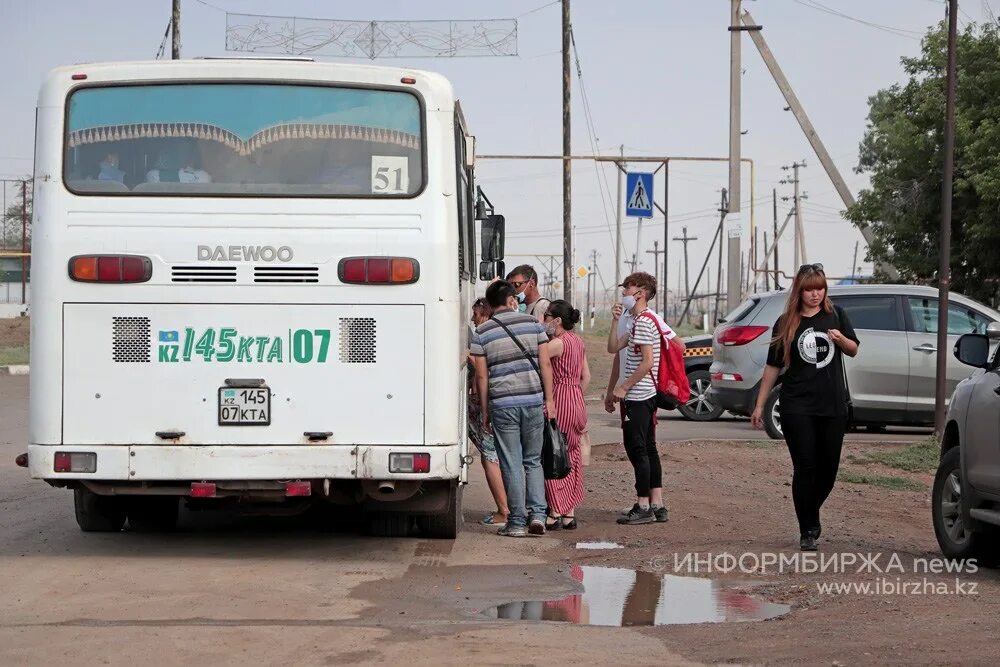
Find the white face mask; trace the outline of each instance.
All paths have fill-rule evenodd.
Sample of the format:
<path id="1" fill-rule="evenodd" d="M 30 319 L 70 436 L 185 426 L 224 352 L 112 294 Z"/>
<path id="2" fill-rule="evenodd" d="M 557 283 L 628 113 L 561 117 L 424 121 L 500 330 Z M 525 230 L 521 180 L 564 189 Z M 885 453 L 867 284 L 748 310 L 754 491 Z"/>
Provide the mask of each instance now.
<path id="1" fill-rule="evenodd" d="M 631 311 L 636 304 L 636 298 L 632 295 L 627 295 L 622 297 L 622 305 L 626 311 Z"/>
<path id="2" fill-rule="evenodd" d="M 519 303 L 524 303 L 526 298 L 525 292 L 521 292 L 516 294 L 516 298 L 517 298 Z"/>
<path id="3" fill-rule="evenodd" d="M 550 323 L 545 325 L 545 331 L 547 335 L 551 338 L 555 336 L 557 331 L 554 323 Z"/>

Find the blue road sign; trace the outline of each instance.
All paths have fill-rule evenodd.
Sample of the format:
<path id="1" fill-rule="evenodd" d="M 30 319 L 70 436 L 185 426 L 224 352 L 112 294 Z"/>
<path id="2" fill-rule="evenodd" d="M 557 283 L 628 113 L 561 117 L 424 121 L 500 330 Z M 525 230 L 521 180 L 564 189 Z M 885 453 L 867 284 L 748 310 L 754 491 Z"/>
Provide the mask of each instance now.
<path id="1" fill-rule="evenodd" d="M 625 195 L 626 193 L 626 216 L 632 217 L 649 218 L 653 217 L 653 173 L 635 173 L 627 173 Z"/>

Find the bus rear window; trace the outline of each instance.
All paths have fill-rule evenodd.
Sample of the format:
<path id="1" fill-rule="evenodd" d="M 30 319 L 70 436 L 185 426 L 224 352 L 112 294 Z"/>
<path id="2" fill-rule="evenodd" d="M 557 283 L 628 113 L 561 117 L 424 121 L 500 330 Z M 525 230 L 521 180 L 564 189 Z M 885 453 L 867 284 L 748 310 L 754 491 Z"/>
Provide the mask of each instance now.
<path id="1" fill-rule="evenodd" d="M 72 93 L 68 101 L 63 180 L 71 191 L 81 194 L 259 196 L 407 197 L 416 195 L 424 186 L 421 106 L 417 96 L 406 92 L 323 86 L 263 84 L 158 84 L 81 88 Z"/>

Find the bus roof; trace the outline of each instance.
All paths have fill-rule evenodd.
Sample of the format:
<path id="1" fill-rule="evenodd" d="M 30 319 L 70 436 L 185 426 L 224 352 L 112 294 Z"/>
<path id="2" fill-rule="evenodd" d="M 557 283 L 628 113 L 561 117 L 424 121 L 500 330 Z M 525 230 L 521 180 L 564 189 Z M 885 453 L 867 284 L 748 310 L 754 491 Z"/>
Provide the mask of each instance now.
<path id="1" fill-rule="evenodd" d="M 226 81 L 283 81 L 300 83 L 359 84 L 392 87 L 411 85 L 423 95 L 435 99 L 438 105 L 453 102 L 455 98 L 451 83 L 443 76 L 434 72 L 398 67 L 305 61 L 301 59 L 213 58 L 207 59 L 131 61 L 79 64 L 55 68 L 49 72 L 39 94 L 38 106 L 63 106 L 68 90 L 81 85 L 100 83 L 129 83 L 203 80 Z M 403 84 L 402 79 L 414 79 L 415 84 Z"/>

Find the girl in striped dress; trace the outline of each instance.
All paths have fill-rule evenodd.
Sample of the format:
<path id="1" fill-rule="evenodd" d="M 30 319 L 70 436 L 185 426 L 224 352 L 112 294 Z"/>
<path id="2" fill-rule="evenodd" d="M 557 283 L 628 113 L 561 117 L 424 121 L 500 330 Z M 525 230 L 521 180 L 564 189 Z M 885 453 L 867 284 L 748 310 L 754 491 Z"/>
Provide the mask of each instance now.
<path id="1" fill-rule="evenodd" d="M 548 349 L 552 364 L 554 400 L 556 408 L 556 419 L 559 429 L 565 434 L 567 447 L 572 466 L 570 474 L 562 480 L 545 480 L 545 486 L 549 515 L 546 527 L 551 530 L 576 528 L 575 510 L 583 500 L 584 492 L 582 458 L 580 442 L 587 425 L 587 413 L 584 401 L 584 393 L 591 379 L 584 341 L 572 331 L 580 319 L 580 312 L 564 300 L 555 300 L 548 306 L 544 318 L 545 326 L 550 338 Z"/>

